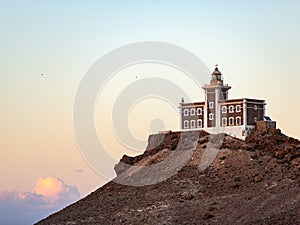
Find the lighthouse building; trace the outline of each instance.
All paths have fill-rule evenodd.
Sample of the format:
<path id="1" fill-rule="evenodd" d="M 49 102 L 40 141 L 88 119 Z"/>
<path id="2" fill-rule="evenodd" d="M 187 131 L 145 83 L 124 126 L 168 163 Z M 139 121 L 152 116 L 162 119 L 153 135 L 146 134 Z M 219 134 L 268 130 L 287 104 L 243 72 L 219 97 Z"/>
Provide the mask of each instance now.
<path id="1" fill-rule="evenodd" d="M 236 99 L 228 99 L 228 93 L 231 88 L 228 84 L 224 84 L 222 75 L 217 66 L 212 74 L 210 84 L 206 84 L 202 87 L 205 91 L 205 101 L 203 102 L 185 103 L 183 98 L 180 104 L 181 124 L 181 130 L 204 130 L 210 133 L 216 134 L 217 133 L 225 133 L 244 140 L 249 134 L 251 129 L 255 128 L 256 122 L 264 120 L 265 110 L 265 106 L 266 104 L 264 100 L 244 98 Z"/>

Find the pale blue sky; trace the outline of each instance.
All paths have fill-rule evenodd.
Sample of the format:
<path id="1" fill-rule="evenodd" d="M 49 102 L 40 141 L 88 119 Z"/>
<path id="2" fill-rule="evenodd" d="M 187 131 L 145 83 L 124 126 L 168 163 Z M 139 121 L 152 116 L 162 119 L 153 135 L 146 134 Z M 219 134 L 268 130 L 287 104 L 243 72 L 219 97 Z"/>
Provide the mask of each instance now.
<path id="1" fill-rule="evenodd" d="M 71 125 L 73 100 L 79 83 L 89 66 L 104 54 L 115 48 L 129 43 L 148 40 L 163 41 L 179 45 L 193 52 L 211 68 L 218 62 L 226 82 L 232 85 L 231 97 L 256 97 L 266 99 L 268 112 L 279 124 L 283 130 L 289 134 L 300 137 L 298 126 L 300 119 L 290 116 L 300 110 L 298 103 L 298 95 L 299 74 L 298 69 L 300 48 L 299 43 L 300 36 L 299 27 L 300 18 L 299 13 L 300 5 L 299 1 L 233 1 L 0 1 L 0 38 L 1 44 L 0 59 L 1 65 L 0 69 L 1 79 L 0 83 L 2 110 L 1 122 L 4 126 L 2 131 L 8 138 L 6 145 L 13 139 L 23 135 L 27 131 L 34 138 L 33 134 L 41 129 L 50 136 L 53 129 L 58 129 L 55 121 L 69 121 L 65 128 Z M 46 77 L 41 77 L 40 73 L 45 73 Z"/>
<path id="2" fill-rule="evenodd" d="M 58 0 L 28 1 L 0 1 L 0 91 L 1 115 L 0 119 L 1 153 L 0 174 L 1 180 L 0 191 L 18 188 L 23 191 L 30 191 L 37 179 L 44 176 L 58 176 L 67 183 L 77 186 L 81 194 L 85 195 L 103 182 L 85 163 L 76 147 L 76 141 L 73 135 L 72 116 L 73 103 L 77 88 L 85 72 L 101 56 L 117 47 L 134 42 L 143 41 L 163 41 L 178 45 L 195 53 L 211 70 L 217 62 L 226 82 L 233 87 L 230 93 L 230 98 L 249 97 L 261 98 L 267 100 L 267 112 L 278 124 L 284 133 L 300 138 L 300 117 L 299 95 L 300 73 L 297 67 L 300 63 L 300 13 L 300 1 L 259 0 L 249 1 L 244 0 L 210 1 L 101 1 Z M 73 172 L 82 168 L 84 173 Z M 203 98 L 201 92 L 198 100 Z"/>

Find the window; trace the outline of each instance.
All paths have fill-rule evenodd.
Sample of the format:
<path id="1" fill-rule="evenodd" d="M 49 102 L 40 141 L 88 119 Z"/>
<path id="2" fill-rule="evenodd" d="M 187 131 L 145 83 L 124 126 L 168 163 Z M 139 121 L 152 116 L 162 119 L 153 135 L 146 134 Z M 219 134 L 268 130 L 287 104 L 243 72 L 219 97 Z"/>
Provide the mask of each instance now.
<path id="1" fill-rule="evenodd" d="M 254 105 L 254 110 L 257 110 L 257 105 Z"/>
<path id="2" fill-rule="evenodd" d="M 214 115 L 215 114 L 211 113 L 209 115 L 209 120 L 214 120 Z"/>
<path id="3" fill-rule="evenodd" d="M 241 117 L 236 117 L 236 125 L 241 125 Z"/>
<path id="4" fill-rule="evenodd" d="M 232 125 L 230 126 L 234 125 L 234 119 L 235 118 L 231 117 L 229 119 L 229 125 Z"/>
<path id="5" fill-rule="evenodd" d="M 195 109 L 193 107 L 190 111 L 190 115 L 195 115 Z"/>
<path id="6" fill-rule="evenodd" d="M 188 116 L 189 114 L 189 110 L 188 109 L 184 109 L 184 116 Z"/>
<path id="7" fill-rule="evenodd" d="M 226 106 L 222 106 L 222 113 L 227 113 L 227 107 Z"/>
<path id="8" fill-rule="evenodd" d="M 236 105 L 236 112 L 241 112 L 241 106 L 240 105 Z"/>
<path id="9" fill-rule="evenodd" d="M 214 107 L 214 102 L 209 102 L 209 109 L 215 108 Z"/>
<path id="10" fill-rule="evenodd" d="M 190 122 L 191 126 L 191 128 L 195 128 L 195 120 L 191 120 Z"/>
<path id="11" fill-rule="evenodd" d="M 258 122 L 257 121 L 257 117 L 254 117 L 254 123 Z"/>
<path id="12" fill-rule="evenodd" d="M 233 113 L 234 111 L 234 106 L 230 105 L 232 106 L 229 106 L 229 113 Z"/>
<path id="13" fill-rule="evenodd" d="M 199 119 L 197 121 L 197 127 L 202 127 L 202 121 L 203 120 Z"/>
<path id="14" fill-rule="evenodd" d="M 186 120 L 184 122 L 184 128 L 189 128 L 189 122 L 190 121 Z"/>
<path id="15" fill-rule="evenodd" d="M 227 118 L 222 118 L 222 126 L 227 126 Z"/>
<path id="16" fill-rule="evenodd" d="M 197 115 L 202 115 L 202 108 L 197 108 Z"/>

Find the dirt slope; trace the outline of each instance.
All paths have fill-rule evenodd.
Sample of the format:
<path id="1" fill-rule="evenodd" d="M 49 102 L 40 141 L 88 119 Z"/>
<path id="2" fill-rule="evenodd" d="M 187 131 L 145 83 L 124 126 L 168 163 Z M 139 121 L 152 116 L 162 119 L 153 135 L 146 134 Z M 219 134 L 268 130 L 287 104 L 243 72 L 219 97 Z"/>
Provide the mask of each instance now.
<path id="1" fill-rule="evenodd" d="M 178 132 L 165 135 L 161 134 L 150 136 L 148 146 L 144 154 L 137 157 L 124 156 L 120 161 L 132 165 L 138 165 L 147 167 L 165 161 L 174 154 L 174 162 L 180 158 L 189 157 L 182 168 L 174 175 L 163 181 L 155 184 L 137 187 L 119 184 L 112 181 L 95 191 L 85 198 L 50 216 L 36 224 L 174 224 L 300 224 L 300 141 L 287 137 L 278 130 L 270 132 L 254 132 L 245 142 L 226 135 L 222 139 L 220 150 L 211 165 L 204 170 L 199 170 L 199 164 L 211 142 L 212 138 L 207 132 L 188 132 L 184 134 Z M 144 169 L 130 167 L 120 163 L 115 168 L 119 179 L 128 180 L 141 180 L 155 170 L 150 170 L 144 173 Z M 172 161 L 166 166 L 172 168 Z M 197 142 L 195 146 L 191 145 L 192 142 Z M 159 168 L 165 168 L 166 164 Z M 191 155 L 185 153 L 190 151 Z"/>

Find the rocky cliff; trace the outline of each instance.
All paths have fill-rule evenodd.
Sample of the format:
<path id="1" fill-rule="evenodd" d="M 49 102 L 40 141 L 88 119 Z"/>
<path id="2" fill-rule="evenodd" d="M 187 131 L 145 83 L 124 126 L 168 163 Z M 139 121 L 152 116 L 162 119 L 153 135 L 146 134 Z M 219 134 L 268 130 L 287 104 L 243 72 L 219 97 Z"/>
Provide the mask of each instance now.
<path id="1" fill-rule="evenodd" d="M 39 222 L 40 225 L 45 224 L 300 224 L 300 141 L 283 135 L 279 130 L 254 132 L 244 141 L 225 135 L 218 135 L 212 136 L 205 132 L 174 132 L 149 136 L 148 146 L 144 154 L 136 157 L 123 156 L 119 164 L 115 167 L 118 177 L 81 200 Z M 205 154 L 210 150 L 219 149 L 209 166 L 199 168 Z M 150 182 L 149 176 L 158 177 L 166 171 L 171 171 L 172 176 L 159 182 Z M 119 184 L 134 181 L 136 185 L 141 180 L 151 184 L 134 186 Z M 153 165 L 161 165 L 154 168 Z"/>

